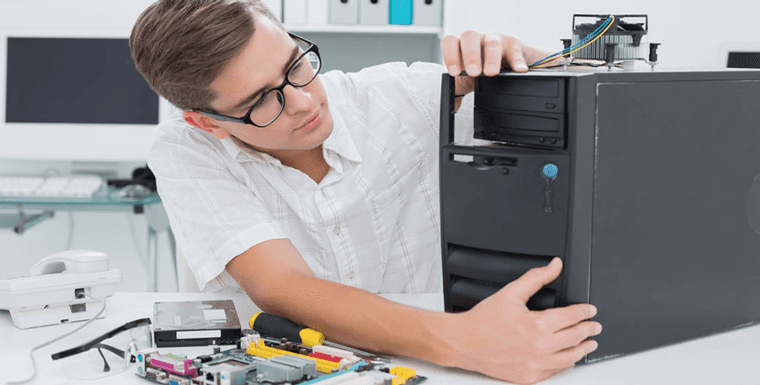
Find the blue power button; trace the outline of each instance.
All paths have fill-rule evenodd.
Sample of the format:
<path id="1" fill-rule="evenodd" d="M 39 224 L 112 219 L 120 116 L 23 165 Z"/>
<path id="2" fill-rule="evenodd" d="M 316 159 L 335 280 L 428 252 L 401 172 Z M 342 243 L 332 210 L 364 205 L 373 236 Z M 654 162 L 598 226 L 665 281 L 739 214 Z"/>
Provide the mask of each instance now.
<path id="1" fill-rule="evenodd" d="M 548 163 L 542 167 L 542 174 L 546 177 L 550 179 L 555 179 L 557 176 L 559 171 L 558 167 L 554 164 L 552 163 Z"/>

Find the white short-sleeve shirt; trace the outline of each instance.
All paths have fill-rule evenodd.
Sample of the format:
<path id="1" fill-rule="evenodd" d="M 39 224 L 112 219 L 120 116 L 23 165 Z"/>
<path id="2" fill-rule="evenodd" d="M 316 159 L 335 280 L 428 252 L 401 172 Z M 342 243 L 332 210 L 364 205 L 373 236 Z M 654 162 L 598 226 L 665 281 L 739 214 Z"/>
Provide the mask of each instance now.
<path id="1" fill-rule="evenodd" d="M 159 125 L 149 150 L 149 166 L 157 178 L 158 190 L 168 214 L 177 243 L 200 287 L 207 291 L 240 288 L 225 270 L 227 263 L 254 245 L 271 239 L 290 239 L 316 276 L 377 293 L 409 293 L 440 292 L 442 288 L 438 154 L 440 89 L 443 66 L 426 63 L 390 63 L 347 74 L 335 71 L 321 75 L 334 123 L 333 131 L 323 144 L 324 156 L 331 169 L 319 184 L 300 171 L 286 166 L 267 154 L 250 152 L 239 147 L 230 139 L 220 140 L 188 125 L 178 113 Z"/>

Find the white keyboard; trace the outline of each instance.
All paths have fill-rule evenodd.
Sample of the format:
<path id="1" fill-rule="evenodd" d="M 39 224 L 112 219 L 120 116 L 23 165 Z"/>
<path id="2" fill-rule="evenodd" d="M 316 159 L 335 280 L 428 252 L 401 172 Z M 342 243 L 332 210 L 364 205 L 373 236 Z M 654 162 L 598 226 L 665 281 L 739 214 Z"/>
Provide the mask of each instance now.
<path id="1" fill-rule="evenodd" d="M 0 176 L 0 197 L 26 197 L 49 198 L 90 198 L 98 191 L 102 189 L 105 183 L 101 177 L 90 175 L 72 175 L 70 176 L 42 177 L 36 176 Z"/>

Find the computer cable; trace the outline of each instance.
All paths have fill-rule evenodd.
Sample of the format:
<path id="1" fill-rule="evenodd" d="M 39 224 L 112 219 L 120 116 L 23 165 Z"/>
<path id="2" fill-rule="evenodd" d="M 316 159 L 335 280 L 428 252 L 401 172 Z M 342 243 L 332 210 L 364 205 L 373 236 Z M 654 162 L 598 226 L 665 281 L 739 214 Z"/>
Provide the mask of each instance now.
<path id="1" fill-rule="evenodd" d="M 607 64 L 603 62 L 600 63 L 588 62 L 571 62 L 566 65 L 572 68 L 572 66 L 581 67 L 581 66 L 586 67 L 590 67 L 594 68 L 603 67 Z M 564 67 L 566 64 L 556 64 L 554 65 L 537 67 L 540 68 L 546 68 L 548 69 L 553 68 Z M 615 63 L 615 67 L 622 68 L 621 62 Z"/>
<path id="2" fill-rule="evenodd" d="M 585 38 L 581 40 L 577 43 L 561 51 L 551 55 L 532 64 L 528 67 L 535 67 L 559 57 L 568 55 L 577 51 L 592 43 L 604 34 L 611 25 L 615 18 L 614 16 L 611 16 L 606 20 L 590 34 Z"/>
<path id="3" fill-rule="evenodd" d="M 541 65 L 560 57 L 566 56 L 578 51 L 593 43 L 608 31 L 608 30 L 612 25 L 615 19 L 614 15 L 610 17 L 585 38 L 570 47 L 551 55 L 529 65 L 529 68 L 547 68 Z"/>
<path id="4" fill-rule="evenodd" d="M 29 383 L 34 380 L 37 374 L 36 361 L 33 354 L 37 350 L 59 341 L 81 330 L 87 326 L 100 316 L 104 311 L 106 307 L 105 299 L 103 299 L 91 296 L 89 294 L 83 293 L 84 296 L 101 302 L 103 306 L 97 314 L 75 329 L 32 348 L 29 353 L 31 359 L 33 372 L 29 378 L 19 381 L 12 381 L 5 383 L 8 385 L 17 385 Z"/>

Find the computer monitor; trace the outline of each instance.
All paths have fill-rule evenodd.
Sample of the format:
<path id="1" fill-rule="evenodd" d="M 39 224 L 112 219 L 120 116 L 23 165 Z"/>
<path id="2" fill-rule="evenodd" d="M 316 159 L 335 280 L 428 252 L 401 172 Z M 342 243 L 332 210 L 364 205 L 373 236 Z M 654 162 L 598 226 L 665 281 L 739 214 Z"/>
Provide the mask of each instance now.
<path id="1" fill-rule="evenodd" d="M 128 30 L 120 28 L 114 30 L 62 28 L 17 28 L 13 29 L 0 29 L 0 136 L 0 160 L 139 161 L 146 161 L 148 143 L 158 122 L 171 114 L 176 109 L 154 93 L 134 67 L 128 48 Z"/>
<path id="2" fill-rule="evenodd" d="M 721 68 L 751 68 L 756 69 L 760 68 L 760 41 L 754 42 L 729 42 L 721 44 L 718 57 L 719 58 L 718 67 Z"/>

